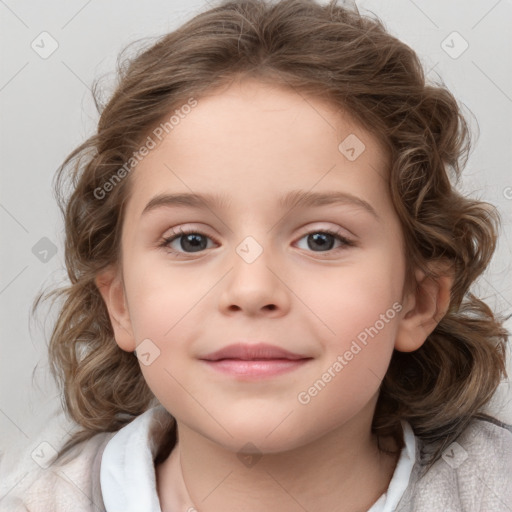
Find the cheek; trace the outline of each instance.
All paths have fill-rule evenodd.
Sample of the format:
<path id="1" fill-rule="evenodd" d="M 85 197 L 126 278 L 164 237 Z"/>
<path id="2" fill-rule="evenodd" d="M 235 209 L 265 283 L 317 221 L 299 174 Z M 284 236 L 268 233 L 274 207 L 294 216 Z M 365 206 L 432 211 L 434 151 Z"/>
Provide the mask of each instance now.
<path id="1" fill-rule="evenodd" d="M 191 357 L 194 349 L 194 339 L 198 338 L 202 326 L 200 310 L 208 300 L 207 294 L 219 279 L 210 272 L 204 272 L 199 269 L 193 271 L 185 271 L 149 261 L 145 265 L 142 258 L 130 260 L 133 266 L 127 268 L 125 282 L 129 303 L 131 324 L 137 347 L 137 353 L 149 353 L 148 359 L 140 358 L 142 372 L 147 383 L 159 400 L 165 402 L 165 397 L 171 397 L 178 402 L 186 401 L 181 384 L 187 382 L 187 369 L 183 362 Z"/>
<path id="2" fill-rule="evenodd" d="M 302 296 L 307 297 L 306 304 L 324 324 L 325 339 L 335 344 L 337 339 L 341 349 L 347 340 L 354 339 L 362 332 L 376 324 L 379 331 L 391 332 L 397 320 L 397 307 L 392 305 L 400 302 L 404 274 L 400 263 L 394 264 L 383 256 L 364 260 L 331 273 L 316 274 L 307 281 L 302 279 Z"/>
<path id="3" fill-rule="evenodd" d="M 309 284 L 305 283 L 304 293 L 309 288 L 307 304 L 321 321 L 316 332 L 317 338 L 322 340 L 323 350 L 323 365 L 326 373 L 311 376 L 311 385 L 318 381 L 318 387 L 322 392 L 318 394 L 318 405 L 328 407 L 329 400 L 337 401 L 348 394 L 354 398 L 354 406 L 367 400 L 376 392 L 386 372 L 393 350 L 399 323 L 399 314 L 402 308 L 400 301 L 403 278 L 401 262 L 392 263 L 393 258 L 381 254 L 380 257 L 373 258 L 339 271 L 337 275 L 318 276 Z M 311 395 L 315 396 L 316 390 L 312 389 Z"/>
<path id="4" fill-rule="evenodd" d="M 394 347 L 398 324 L 398 316 L 401 306 L 399 302 L 391 302 L 391 297 L 374 297 L 360 289 L 358 294 L 349 294 L 338 303 L 342 307 L 333 311 L 329 321 L 335 334 L 323 336 L 324 351 L 321 362 L 302 384 L 301 388 L 297 390 L 296 400 L 308 417 L 315 418 L 321 428 L 327 431 L 354 416 L 376 398 L 383 379 L 387 371 Z"/>
<path id="5" fill-rule="evenodd" d="M 201 300 L 215 284 L 218 278 L 210 273 L 197 268 L 194 272 L 188 269 L 171 268 L 161 261 L 156 263 L 149 260 L 145 265 L 142 258 L 126 272 L 127 278 L 125 279 L 132 325 L 137 342 L 146 338 L 154 338 L 163 342 L 168 339 L 172 338 L 176 331 L 183 331 L 194 314 Z"/>

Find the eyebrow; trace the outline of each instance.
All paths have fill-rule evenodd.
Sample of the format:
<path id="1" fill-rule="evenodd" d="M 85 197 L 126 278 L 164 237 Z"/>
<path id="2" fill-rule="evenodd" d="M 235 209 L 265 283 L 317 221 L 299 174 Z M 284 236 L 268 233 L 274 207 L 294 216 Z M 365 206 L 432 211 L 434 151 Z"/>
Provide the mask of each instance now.
<path id="1" fill-rule="evenodd" d="M 335 204 L 344 204 L 358 207 L 366 211 L 379 220 L 379 217 L 374 208 L 366 201 L 356 196 L 346 192 L 333 191 L 331 192 L 312 192 L 301 190 L 292 190 L 280 199 L 279 206 L 283 209 L 289 210 L 299 207 L 317 207 Z M 207 193 L 203 194 L 191 193 L 180 193 L 178 194 L 160 194 L 153 197 L 146 205 L 142 213 L 142 215 L 161 207 L 189 207 L 212 210 L 217 209 L 225 209 L 230 206 L 230 202 L 226 195 Z"/>

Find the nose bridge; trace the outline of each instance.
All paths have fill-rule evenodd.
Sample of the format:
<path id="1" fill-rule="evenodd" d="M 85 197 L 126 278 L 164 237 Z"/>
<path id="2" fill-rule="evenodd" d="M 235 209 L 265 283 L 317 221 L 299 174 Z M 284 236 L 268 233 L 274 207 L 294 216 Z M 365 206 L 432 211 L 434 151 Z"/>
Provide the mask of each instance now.
<path id="1" fill-rule="evenodd" d="M 221 301 L 221 307 L 229 309 L 239 309 L 253 314 L 263 309 L 272 310 L 285 310 L 288 306 L 288 300 L 285 286 L 278 276 L 279 263 L 276 258 L 276 254 L 272 250 L 270 240 L 270 233 L 253 236 L 248 234 L 236 247 L 232 262 L 232 270 L 223 290 Z"/>

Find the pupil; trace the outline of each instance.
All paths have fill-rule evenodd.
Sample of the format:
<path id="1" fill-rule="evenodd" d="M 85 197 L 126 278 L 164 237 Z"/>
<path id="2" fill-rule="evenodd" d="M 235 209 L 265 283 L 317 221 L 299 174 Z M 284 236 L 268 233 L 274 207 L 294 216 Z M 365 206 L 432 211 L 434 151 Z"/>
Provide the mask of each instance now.
<path id="1" fill-rule="evenodd" d="M 316 233 L 308 236 L 308 247 L 313 250 L 318 249 L 330 250 L 333 247 L 334 239 L 332 235 L 325 233 Z M 186 251 L 193 252 L 204 250 L 207 244 L 205 239 L 202 235 L 196 234 L 189 234 L 181 237 L 181 248 Z"/>
<path id="2" fill-rule="evenodd" d="M 204 250 L 206 247 L 206 241 L 202 235 L 196 234 L 188 234 L 181 238 L 181 248 L 186 251 L 191 250 L 188 252 L 194 252 L 200 250 Z"/>
<path id="3" fill-rule="evenodd" d="M 321 248 L 325 249 L 327 246 L 327 250 L 332 249 L 334 241 L 333 236 L 329 234 L 325 233 L 316 233 L 308 236 L 308 247 L 313 250 L 318 247 L 313 246 L 316 244 Z M 314 244 L 310 244 L 310 240 L 314 240 Z M 326 238 L 329 239 L 331 240 L 326 240 Z"/>

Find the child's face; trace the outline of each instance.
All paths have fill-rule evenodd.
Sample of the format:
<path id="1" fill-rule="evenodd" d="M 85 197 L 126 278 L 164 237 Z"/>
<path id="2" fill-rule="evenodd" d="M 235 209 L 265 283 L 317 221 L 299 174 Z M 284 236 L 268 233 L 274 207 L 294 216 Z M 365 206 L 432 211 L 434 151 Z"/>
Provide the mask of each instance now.
<path id="1" fill-rule="evenodd" d="M 146 339 L 138 351 L 150 364 L 140 367 L 155 396 L 177 419 L 179 424 L 234 450 L 251 441 L 262 451 L 272 452 L 300 446 L 344 425 L 366 429 L 371 420 L 378 392 L 406 314 L 402 307 L 405 271 L 404 248 L 401 228 L 386 186 L 388 158 L 375 138 L 319 99 L 305 98 L 295 92 L 248 81 L 199 100 L 197 105 L 133 171 L 133 192 L 127 205 L 122 238 L 122 265 L 127 312 L 119 314 L 123 328 L 116 328 L 116 340 L 124 350 L 133 350 Z M 202 361 L 207 354 L 237 342 L 271 344 L 308 358 L 283 373 L 245 376 L 219 370 L 219 364 Z M 143 212 L 155 196 L 177 194 L 222 195 L 225 203 L 211 208 L 162 203 Z M 342 200 L 331 204 L 280 206 L 281 200 L 298 189 L 306 194 L 340 194 Z M 178 237 L 168 245 L 179 254 L 159 245 L 179 229 L 200 233 L 202 237 Z M 365 145 L 364 152 L 352 136 L 342 153 L 338 146 L 352 133 Z M 334 230 L 350 242 L 342 242 L 324 230 Z"/>

